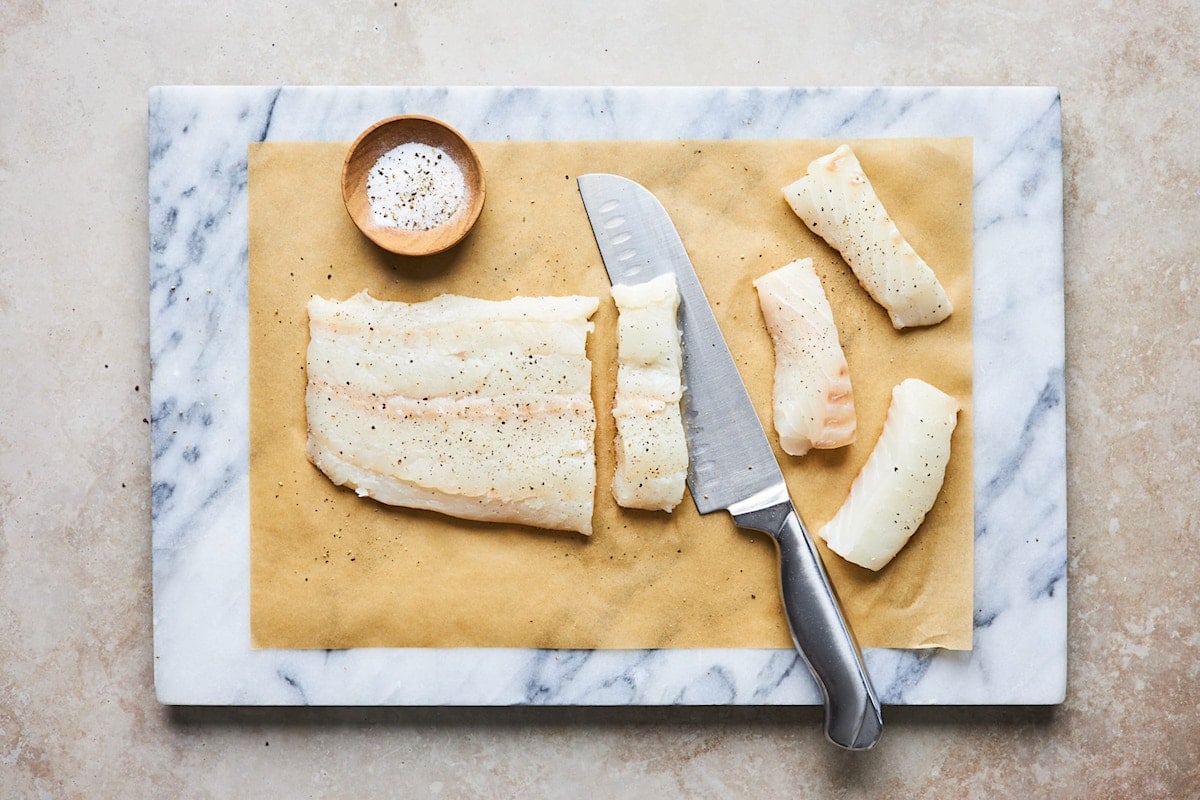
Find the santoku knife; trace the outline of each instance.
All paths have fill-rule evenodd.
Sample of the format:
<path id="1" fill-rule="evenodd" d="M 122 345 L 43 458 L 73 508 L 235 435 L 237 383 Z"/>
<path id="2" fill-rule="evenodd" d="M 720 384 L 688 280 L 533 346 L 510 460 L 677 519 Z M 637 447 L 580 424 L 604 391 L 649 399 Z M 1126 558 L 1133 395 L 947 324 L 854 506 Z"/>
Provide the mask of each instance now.
<path id="1" fill-rule="evenodd" d="M 635 285 L 672 272 L 679 286 L 685 392 L 682 403 L 689 457 L 687 485 L 701 515 L 720 509 L 728 510 L 737 526 L 769 533 L 778 545 L 782 595 L 794 644 L 812 672 L 825 697 L 825 735 L 835 744 L 854 751 L 873 747 L 882 732 L 881 709 L 858 648 L 848 628 L 815 547 L 791 503 L 785 480 L 688 256 L 666 210 L 650 192 L 637 183 L 615 175 L 591 174 L 578 177 L 578 186 L 611 283 Z"/>

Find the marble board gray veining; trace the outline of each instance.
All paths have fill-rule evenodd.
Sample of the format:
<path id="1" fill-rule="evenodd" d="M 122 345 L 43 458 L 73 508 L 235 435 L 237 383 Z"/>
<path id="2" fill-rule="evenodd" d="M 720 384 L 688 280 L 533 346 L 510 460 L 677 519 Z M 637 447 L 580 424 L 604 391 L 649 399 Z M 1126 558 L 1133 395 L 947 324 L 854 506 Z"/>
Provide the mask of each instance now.
<path id="1" fill-rule="evenodd" d="M 252 650 L 249 629 L 247 202 L 247 143 L 259 141 L 350 141 L 369 124 L 393 113 L 422 113 L 445 119 L 473 139 L 832 138 L 970 136 L 974 141 L 975 583 L 974 648 L 970 652 L 869 650 L 864 655 L 880 696 L 888 704 L 1054 704 L 1064 699 L 1066 676 L 1066 534 L 1061 121 L 1059 95 L 1054 88 L 839 88 L 157 87 L 149 95 L 149 176 L 153 565 L 155 680 L 159 701 L 171 704 L 294 705 L 431 705 L 816 704 L 820 693 L 793 651 L 739 649 L 588 651 L 513 649 L 359 649 L 340 651 Z"/>

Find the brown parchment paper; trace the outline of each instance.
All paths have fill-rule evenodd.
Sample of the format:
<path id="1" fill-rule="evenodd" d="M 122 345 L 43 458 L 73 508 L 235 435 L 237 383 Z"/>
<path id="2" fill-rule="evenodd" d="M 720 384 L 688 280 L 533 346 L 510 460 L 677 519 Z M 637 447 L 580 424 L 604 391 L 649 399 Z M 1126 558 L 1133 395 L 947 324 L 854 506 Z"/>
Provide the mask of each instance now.
<path id="1" fill-rule="evenodd" d="M 971 645 L 973 550 L 971 350 L 972 147 L 969 138 L 852 141 L 866 172 L 902 231 L 938 273 L 956 308 L 943 325 L 897 333 L 836 253 L 810 232 L 784 202 L 779 188 L 801 175 L 810 160 L 835 148 L 831 141 L 478 142 L 489 190 L 482 216 L 467 240 L 447 253 L 420 260 L 389 255 L 369 243 L 350 222 L 340 198 L 340 169 L 346 143 L 267 143 L 249 147 L 251 631 L 255 647 L 298 648 L 495 646 L 553 648 L 791 647 L 780 599 L 774 546 L 767 536 L 739 531 L 724 512 L 700 517 L 689 497 L 671 515 L 621 510 L 612 499 L 616 310 L 574 178 L 585 172 L 615 172 L 639 181 L 662 200 L 681 234 L 784 469 L 795 505 L 811 531 L 833 516 L 882 429 L 893 386 L 908 376 L 921 377 L 957 397 L 962 404 L 944 488 L 920 531 L 895 560 L 877 575 L 820 550 L 861 646 L 968 649 Z M 603 297 L 589 344 L 598 427 L 595 532 L 591 538 L 515 526 L 467 522 L 427 512 L 387 507 L 334 486 L 305 459 L 306 303 L 312 293 L 342 300 L 364 288 L 383 300 L 423 301 L 448 292 L 498 299 L 519 295 L 584 294 Z M 858 416 L 858 441 L 850 447 L 793 458 L 778 450 L 771 414 L 773 353 L 751 281 L 797 257 L 812 257 L 828 293 L 849 362 Z"/>

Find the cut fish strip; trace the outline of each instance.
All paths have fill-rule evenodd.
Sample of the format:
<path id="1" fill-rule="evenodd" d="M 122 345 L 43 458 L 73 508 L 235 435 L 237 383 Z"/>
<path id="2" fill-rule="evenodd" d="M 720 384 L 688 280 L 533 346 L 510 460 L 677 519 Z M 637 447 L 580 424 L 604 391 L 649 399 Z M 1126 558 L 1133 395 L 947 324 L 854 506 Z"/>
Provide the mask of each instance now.
<path id="1" fill-rule="evenodd" d="M 829 449 L 848 445 L 856 439 L 856 421 L 852 388 L 846 358 L 840 345 L 831 307 L 810 258 L 793 262 L 762 276 L 755 281 L 765 322 L 774 346 L 775 360 L 773 395 L 774 424 L 784 451 L 792 455 L 804 455 L 810 448 Z"/>
<path id="2" fill-rule="evenodd" d="M 590 391 L 591 365 L 584 350 L 598 298 L 579 297 L 517 298 L 507 301 L 489 301 L 446 295 L 424 304 L 381 302 L 362 292 L 341 303 L 314 296 L 309 304 L 311 342 L 307 354 L 308 458 L 333 481 L 386 504 L 431 510 L 467 519 L 510 522 L 590 534 L 595 484 L 595 413 Z"/>
<path id="3" fill-rule="evenodd" d="M 902 235 L 882 204 L 850 147 L 842 144 L 831 153 L 810 162 L 806 175 L 782 190 L 793 210 L 810 229 L 839 251 L 869 295 L 887 311 L 895 329 L 936 324 L 952 314 L 952 304 L 933 271 Z"/>
<path id="4" fill-rule="evenodd" d="M 853 483 L 848 498 L 833 518 L 817 532 L 835 553 L 851 562 L 872 570 L 880 570 L 903 548 L 932 508 L 943 483 L 950 452 L 951 436 L 956 426 L 959 403 L 955 398 L 918 379 L 907 379 L 894 388 L 887 418 L 881 435 L 874 449 Z"/>
<path id="5" fill-rule="evenodd" d="M 613 413 L 617 430 L 615 444 L 617 461 L 612 490 L 619 505 L 630 508 L 671 511 L 682 499 L 686 478 L 688 456 L 679 403 L 682 395 L 680 331 L 676 320 L 680 298 L 674 275 L 666 274 L 640 285 L 613 285 L 612 292 L 619 311 L 618 332 L 618 380 Z"/>

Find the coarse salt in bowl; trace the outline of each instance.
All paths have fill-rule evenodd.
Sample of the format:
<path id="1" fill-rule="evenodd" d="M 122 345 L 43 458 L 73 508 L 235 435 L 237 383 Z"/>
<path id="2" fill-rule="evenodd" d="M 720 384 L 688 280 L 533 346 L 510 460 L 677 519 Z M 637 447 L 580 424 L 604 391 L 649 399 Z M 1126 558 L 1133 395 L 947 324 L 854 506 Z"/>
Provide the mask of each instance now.
<path id="1" fill-rule="evenodd" d="M 365 130 L 351 146 L 344 161 L 342 175 L 343 198 L 350 217 L 363 234 L 385 250 L 402 255 L 415 256 L 437 254 L 455 245 L 465 237 L 481 213 L 485 194 L 484 179 L 478 155 L 462 135 L 442 121 L 419 115 L 404 115 L 384 119 Z"/>

